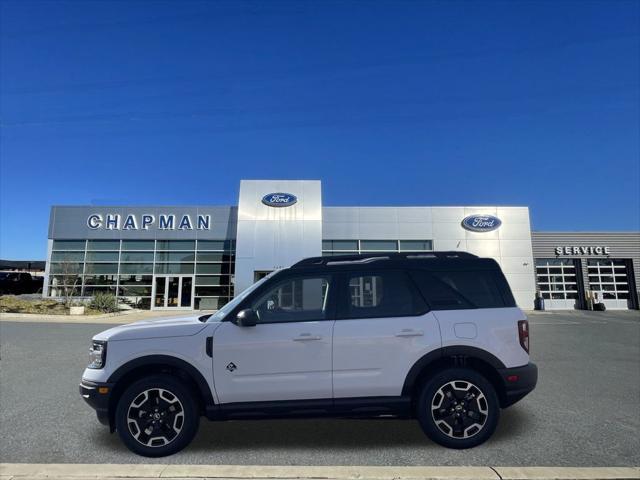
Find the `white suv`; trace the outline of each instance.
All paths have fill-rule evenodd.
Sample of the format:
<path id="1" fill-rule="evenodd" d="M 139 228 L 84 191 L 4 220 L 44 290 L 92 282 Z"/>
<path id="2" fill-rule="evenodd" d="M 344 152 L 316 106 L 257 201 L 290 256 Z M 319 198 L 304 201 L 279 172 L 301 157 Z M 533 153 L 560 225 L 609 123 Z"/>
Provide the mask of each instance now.
<path id="1" fill-rule="evenodd" d="M 212 420 L 248 419 L 282 417 L 364 417 L 393 416 L 418 419 L 425 433 L 435 442 L 451 448 L 470 448 L 487 440 L 496 428 L 501 408 L 514 404 L 535 388 L 538 368 L 529 361 L 529 329 L 525 315 L 517 306 L 497 262 L 458 252 L 436 252 L 427 254 L 381 254 L 309 258 L 258 281 L 213 315 L 145 321 L 113 328 L 95 336 L 90 350 L 90 363 L 81 380 L 80 394 L 97 412 L 98 419 L 115 431 L 132 451 L 145 456 L 165 456 L 183 449 L 195 436 L 201 414 Z"/>

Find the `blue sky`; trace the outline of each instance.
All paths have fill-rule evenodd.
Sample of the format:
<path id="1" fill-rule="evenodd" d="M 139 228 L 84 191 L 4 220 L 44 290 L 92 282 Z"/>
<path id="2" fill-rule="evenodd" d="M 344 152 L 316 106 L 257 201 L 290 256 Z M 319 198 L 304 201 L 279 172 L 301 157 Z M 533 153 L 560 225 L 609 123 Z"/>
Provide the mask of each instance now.
<path id="1" fill-rule="evenodd" d="M 640 228 L 640 27 L 640 1 L 569 1 L 554 2 L 382 2 L 378 1 L 204 2 L 111 2 L 1 1 L 0 258 L 44 258 L 49 210 L 51 204 L 236 204 L 240 178 L 322 179 L 325 205 L 438 205 L 493 204 L 530 206 L 535 230 L 636 230 Z"/>

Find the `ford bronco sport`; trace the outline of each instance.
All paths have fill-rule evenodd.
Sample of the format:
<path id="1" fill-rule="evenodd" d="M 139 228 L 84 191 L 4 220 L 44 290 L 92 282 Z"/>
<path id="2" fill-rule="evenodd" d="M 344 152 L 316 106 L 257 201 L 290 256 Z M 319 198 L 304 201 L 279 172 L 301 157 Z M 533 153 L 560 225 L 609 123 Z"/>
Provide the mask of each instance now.
<path id="1" fill-rule="evenodd" d="M 114 328 L 94 336 L 90 352 L 90 363 L 79 386 L 82 397 L 97 411 L 98 419 L 118 434 L 127 447 L 138 454 L 155 457 L 173 454 L 188 445 L 195 435 L 202 414 L 212 421 L 282 417 L 367 417 L 392 416 L 417 419 L 427 436 L 437 443 L 450 448 L 469 448 L 485 442 L 494 432 L 502 409 L 514 404 L 535 388 L 538 368 L 529 361 L 529 326 L 525 315 L 517 306 L 497 262 L 460 252 L 435 252 L 426 254 L 378 254 L 308 258 L 258 281 L 213 315 L 139 322 Z"/>

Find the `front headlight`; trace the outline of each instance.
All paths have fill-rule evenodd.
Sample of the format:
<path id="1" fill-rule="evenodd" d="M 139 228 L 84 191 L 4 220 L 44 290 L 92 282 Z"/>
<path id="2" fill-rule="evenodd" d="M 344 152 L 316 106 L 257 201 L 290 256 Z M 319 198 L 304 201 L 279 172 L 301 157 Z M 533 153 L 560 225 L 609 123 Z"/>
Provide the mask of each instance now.
<path id="1" fill-rule="evenodd" d="M 89 350 L 89 363 L 88 368 L 95 369 L 100 369 L 104 367 L 106 359 L 107 343 L 103 341 L 98 341 L 94 340 Z"/>

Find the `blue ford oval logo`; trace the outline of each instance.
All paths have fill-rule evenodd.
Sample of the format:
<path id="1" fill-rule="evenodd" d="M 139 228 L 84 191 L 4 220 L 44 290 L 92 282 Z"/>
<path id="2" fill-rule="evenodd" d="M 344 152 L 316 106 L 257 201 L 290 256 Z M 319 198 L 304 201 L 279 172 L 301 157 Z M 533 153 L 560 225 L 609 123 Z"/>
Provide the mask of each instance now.
<path id="1" fill-rule="evenodd" d="M 487 232 L 495 230 L 500 227 L 502 223 L 500 219 L 494 216 L 490 215 L 472 215 L 465 217 L 462 221 L 462 227 L 470 231 L 479 232 Z"/>
<path id="2" fill-rule="evenodd" d="M 287 207 L 293 205 L 297 202 L 297 198 L 295 195 L 287 193 L 271 193 L 266 195 L 262 199 L 262 203 L 268 206 L 275 207 Z"/>

